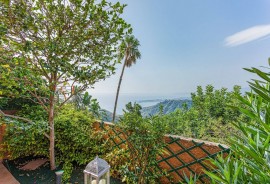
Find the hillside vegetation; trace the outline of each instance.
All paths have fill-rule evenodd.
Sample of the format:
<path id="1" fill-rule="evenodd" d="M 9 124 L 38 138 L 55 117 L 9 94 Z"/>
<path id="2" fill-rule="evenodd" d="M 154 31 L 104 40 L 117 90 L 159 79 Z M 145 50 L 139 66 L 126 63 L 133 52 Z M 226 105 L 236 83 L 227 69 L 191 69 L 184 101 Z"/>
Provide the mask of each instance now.
<path id="1" fill-rule="evenodd" d="M 103 109 L 102 108 L 100 115 L 101 113 L 101 120 L 107 122 L 112 122 L 113 120 L 113 113 L 107 110 Z M 120 116 L 118 115 L 116 115 L 115 120 L 116 122 L 119 121 Z"/>
<path id="2" fill-rule="evenodd" d="M 162 120 L 167 127 L 166 129 L 166 133 L 188 137 L 223 143 L 227 143 L 227 141 L 232 134 L 237 134 L 236 128 L 233 125 L 233 123 L 244 122 L 250 121 L 240 113 L 239 110 L 232 107 L 242 107 L 243 105 L 237 100 L 237 96 L 241 95 L 241 89 L 238 85 L 234 87 L 233 91 L 228 91 L 226 88 L 216 89 L 211 85 L 207 85 L 204 90 L 201 86 L 197 86 L 197 91 L 191 94 L 191 100 L 187 99 L 182 100 L 180 99 L 165 100 L 155 105 L 148 107 L 142 107 L 138 104 L 137 104 L 140 108 L 141 117 L 147 117 L 156 116 Z M 102 116 L 102 121 L 112 121 L 112 113 L 105 110 Z M 123 116 L 118 116 L 117 123 L 121 118 Z"/>
<path id="3" fill-rule="evenodd" d="M 155 105 L 147 107 L 143 107 L 141 111 L 143 117 L 144 116 L 150 116 L 158 114 L 160 111 L 161 109 L 165 115 L 166 114 L 173 112 L 177 109 L 180 109 L 186 106 L 189 108 L 191 107 L 192 103 L 192 101 L 187 99 L 183 100 L 177 99 L 174 99 L 170 100 L 165 100 Z"/>
<path id="4" fill-rule="evenodd" d="M 236 97 L 240 95 L 241 88 L 239 86 L 235 86 L 233 91 L 227 91 L 227 88 L 216 89 L 215 90 L 213 86 L 209 85 L 204 89 L 200 86 L 197 87 L 197 91 L 191 94 L 192 102 L 192 106 L 189 108 L 185 107 L 181 109 L 178 109 L 173 112 L 167 114 L 163 113 L 164 122 L 166 122 L 168 127 L 168 132 L 166 133 L 172 134 L 202 139 L 204 140 L 215 141 L 223 143 L 227 143 L 227 141 L 232 134 L 237 132 L 232 123 L 245 122 L 249 121 L 239 112 L 239 110 L 231 107 L 240 107 L 244 106 L 240 104 Z"/>

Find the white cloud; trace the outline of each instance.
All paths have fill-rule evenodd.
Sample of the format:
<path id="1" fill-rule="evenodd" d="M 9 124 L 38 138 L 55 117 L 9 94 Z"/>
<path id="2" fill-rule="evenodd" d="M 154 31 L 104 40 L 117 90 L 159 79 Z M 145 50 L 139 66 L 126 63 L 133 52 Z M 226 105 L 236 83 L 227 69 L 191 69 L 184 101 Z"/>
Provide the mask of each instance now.
<path id="1" fill-rule="evenodd" d="M 261 25 L 252 27 L 236 33 L 232 35 L 227 37 L 225 40 L 225 45 L 229 47 L 231 47 L 243 44 L 259 39 L 270 35 L 270 24 L 266 25 Z"/>

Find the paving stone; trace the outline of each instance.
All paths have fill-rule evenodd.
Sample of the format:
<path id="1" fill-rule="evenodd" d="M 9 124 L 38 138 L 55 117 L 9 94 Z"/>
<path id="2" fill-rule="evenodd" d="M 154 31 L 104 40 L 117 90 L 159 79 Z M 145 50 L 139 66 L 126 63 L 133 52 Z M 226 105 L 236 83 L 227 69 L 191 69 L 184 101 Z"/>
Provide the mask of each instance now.
<path id="1" fill-rule="evenodd" d="M 7 169 L 1 162 L 0 165 L 0 184 L 20 184 Z"/>
<path id="2" fill-rule="evenodd" d="M 49 160 L 47 159 L 35 159 L 37 160 L 33 160 L 27 163 L 27 164 L 20 168 L 20 169 L 25 170 L 35 170 L 41 166 Z"/>

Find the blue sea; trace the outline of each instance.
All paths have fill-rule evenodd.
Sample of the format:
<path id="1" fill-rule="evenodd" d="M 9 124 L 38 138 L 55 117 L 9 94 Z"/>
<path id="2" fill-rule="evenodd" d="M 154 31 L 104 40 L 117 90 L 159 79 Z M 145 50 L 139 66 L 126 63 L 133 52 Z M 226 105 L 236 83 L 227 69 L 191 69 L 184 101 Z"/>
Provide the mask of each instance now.
<path id="1" fill-rule="evenodd" d="M 182 98 L 185 99 L 189 97 L 188 95 L 183 96 L 183 94 L 179 95 L 175 94 L 163 95 L 152 95 L 146 94 L 148 95 L 142 94 L 133 94 L 121 93 L 123 94 L 119 94 L 117 108 L 117 112 L 118 116 L 123 114 L 123 109 L 125 109 L 125 105 L 129 102 L 135 103 L 133 102 L 135 102 L 139 104 L 143 107 L 153 106 L 154 105 L 158 103 L 167 99 L 178 99 Z M 115 94 L 111 94 L 107 93 L 108 94 L 95 93 L 97 94 L 90 94 L 94 97 L 93 98 L 97 99 L 102 109 L 105 109 L 111 112 L 113 112 L 114 105 L 115 99 Z"/>
<path id="2" fill-rule="evenodd" d="M 139 104 L 143 107 L 146 107 L 155 105 L 158 103 L 168 99 L 191 99 L 191 97 L 190 92 L 183 93 L 179 92 L 180 93 L 162 94 L 147 94 L 127 93 L 120 93 L 119 95 L 117 108 L 117 112 L 118 116 L 123 114 L 123 110 L 128 102 L 132 102 L 133 103 L 135 102 Z M 102 108 L 107 110 L 111 112 L 113 112 L 114 105 L 115 99 L 115 93 L 95 93 L 91 94 L 89 90 L 90 95 L 97 99 L 101 107 Z M 250 91 L 250 87 L 245 87 L 241 89 L 241 93 L 243 94 L 248 91 Z M 227 90 L 232 92 L 232 89 Z"/>

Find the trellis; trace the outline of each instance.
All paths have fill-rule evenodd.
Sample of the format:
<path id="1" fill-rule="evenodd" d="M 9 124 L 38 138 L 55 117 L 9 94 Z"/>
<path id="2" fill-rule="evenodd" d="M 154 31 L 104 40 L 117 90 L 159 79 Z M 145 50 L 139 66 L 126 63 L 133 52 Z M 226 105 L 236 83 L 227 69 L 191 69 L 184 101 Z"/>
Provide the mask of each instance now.
<path id="1" fill-rule="evenodd" d="M 198 178 L 199 183 L 207 183 L 208 179 L 207 175 L 204 174 L 204 170 L 210 171 L 214 170 L 209 167 L 209 158 L 215 158 L 219 154 L 224 154 L 225 156 L 229 153 L 230 149 L 225 145 L 204 141 L 193 139 L 172 135 L 166 135 L 164 138 L 167 144 L 165 147 L 165 154 L 159 155 L 157 159 L 159 164 L 160 169 L 165 169 L 169 175 L 165 177 L 161 178 L 161 183 L 171 183 L 171 181 L 178 183 L 185 180 L 184 179 L 185 176 L 196 175 Z M 114 128 L 111 123 L 101 123 L 100 128 L 104 130 L 109 130 L 107 138 L 112 142 L 114 147 L 121 148 L 125 147 L 126 142 L 124 133 Z"/>
<path id="2" fill-rule="evenodd" d="M 203 170 L 211 171 L 213 169 L 209 167 L 209 158 L 215 158 L 219 154 L 223 153 L 227 154 L 230 151 L 228 147 L 220 144 L 214 144 L 203 142 L 197 142 L 193 140 L 189 139 L 182 139 L 177 136 L 174 137 L 170 136 L 166 136 L 165 138 L 167 145 L 165 149 L 167 153 L 159 156 L 158 160 L 160 168 L 166 169 L 175 182 L 182 181 L 184 180 L 185 174 L 188 178 L 192 174 L 198 176 L 198 180 L 202 183 L 206 183 L 208 181 L 208 177 L 204 174 Z M 162 179 L 164 183 L 168 183 L 170 178 L 168 177 Z"/>

